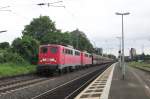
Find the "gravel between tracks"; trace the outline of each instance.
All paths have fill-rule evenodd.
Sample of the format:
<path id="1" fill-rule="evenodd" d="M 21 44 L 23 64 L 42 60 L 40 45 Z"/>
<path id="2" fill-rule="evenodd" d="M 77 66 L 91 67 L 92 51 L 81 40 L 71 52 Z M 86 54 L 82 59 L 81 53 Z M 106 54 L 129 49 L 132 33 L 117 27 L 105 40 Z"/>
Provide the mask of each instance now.
<path id="1" fill-rule="evenodd" d="M 24 75 L 21 75 L 9 77 L 6 77 L 0 78 L 0 86 L 7 83 L 15 82 L 25 80 L 32 79 L 36 77 L 37 79 L 38 76 L 34 74 L 28 74 Z"/>
<path id="2" fill-rule="evenodd" d="M 27 81 L 35 79 L 42 78 L 35 75 L 25 75 L 27 76 L 22 76 L 9 78 L 1 80 L 0 81 L 0 88 L 4 86 L 6 86 L 14 84 L 21 82 Z"/>
<path id="3" fill-rule="evenodd" d="M 46 91 L 56 87 L 60 85 L 76 78 L 89 72 L 94 71 L 101 68 L 101 66 L 95 66 L 97 67 L 93 67 L 86 69 L 85 69 L 78 71 L 66 74 L 61 76 L 51 77 L 50 77 L 48 81 L 43 81 L 43 82 L 28 86 L 28 87 L 16 90 L 9 93 L 0 95 L 0 99 L 30 99 L 35 96 L 45 92 Z"/>

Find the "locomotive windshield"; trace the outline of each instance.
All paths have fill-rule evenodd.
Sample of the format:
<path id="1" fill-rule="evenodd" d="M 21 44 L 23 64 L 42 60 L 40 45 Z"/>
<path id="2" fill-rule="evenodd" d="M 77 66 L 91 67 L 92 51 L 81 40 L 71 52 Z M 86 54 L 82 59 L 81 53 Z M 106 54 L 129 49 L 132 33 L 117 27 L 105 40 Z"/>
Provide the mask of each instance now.
<path id="1" fill-rule="evenodd" d="M 47 47 L 41 47 L 40 49 L 40 53 L 47 53 L 48 49 Z"/>
<path id="2" fill-rule="evenodd" d="M 50 52 L 54 54 L 57 53 L 58 49 L 57 47 L 51 47 L 50 50 Z"/>

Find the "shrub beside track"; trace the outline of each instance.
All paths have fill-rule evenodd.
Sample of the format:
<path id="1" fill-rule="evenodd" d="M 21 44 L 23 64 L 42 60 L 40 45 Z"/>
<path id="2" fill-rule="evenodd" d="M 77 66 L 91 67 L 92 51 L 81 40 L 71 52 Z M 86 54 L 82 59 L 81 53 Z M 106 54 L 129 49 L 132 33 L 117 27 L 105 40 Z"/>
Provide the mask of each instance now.
<path id="1" fill-rule="evenodd" d="M 6 63 L 4 64 L 0 64 L 0 78 L 14 76 L 18 75 L 22 75 L 32 73 L 36 72 L 35 71 L 36 66 L 35 65 L 23 64 L 18 65 L 20 64 Z"/>

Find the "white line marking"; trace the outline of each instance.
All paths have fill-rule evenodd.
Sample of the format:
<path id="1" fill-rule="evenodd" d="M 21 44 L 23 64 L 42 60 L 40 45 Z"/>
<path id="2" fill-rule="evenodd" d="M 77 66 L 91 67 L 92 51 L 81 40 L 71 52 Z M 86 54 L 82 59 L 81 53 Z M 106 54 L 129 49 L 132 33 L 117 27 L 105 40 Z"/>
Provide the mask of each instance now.
<path id="1" fill-rule="evenodd" d="M 149 87 L 147 85 L 143 86 L 147 89 L 149 89 Z"/>
<path id="2" fill-rule="evenodd" d="M 59 88 L 70 83 L 83 77 L 92 73 L 93 72 L 98 71 L 96 70 L 94 71 L 93 71 L 89 73 L 87 73 L 77 78 L 63 84 L 59 86 L 45 92 L 36 96 L 30 99 L 35 99 L 45 94 L 57 89 L 58 88 Z"/>

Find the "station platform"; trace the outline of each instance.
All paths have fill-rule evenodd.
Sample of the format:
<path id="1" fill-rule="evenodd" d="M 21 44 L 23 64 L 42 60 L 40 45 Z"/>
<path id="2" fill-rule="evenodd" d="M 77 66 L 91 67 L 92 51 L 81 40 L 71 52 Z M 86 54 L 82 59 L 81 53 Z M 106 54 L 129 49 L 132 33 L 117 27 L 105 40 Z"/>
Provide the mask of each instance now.
<path id="1" fill-rule="evenodd" d="M 126 71 L 125 78 L 123 81 L 122 76 L 121 69 L 118 65 L 117 63 L 114 70 L 114 72 L 111 85 L 109 94 L 109 98 L 107 99 L 150 99 L 150 73 L 130 67 L 126 65 Z"/>
<path id="2" fill-rule="evenodd" d="M 113 74 L 114 68 L 116 64 L 115 62 L 114 64 L 113 64 L 108 68 L 93 81 L 92 82 L 92 83 L 87 86 L 80 94 L 75 97 L 75 99 L 108 99 L 109 90 L 110 88 Z"/>
<path id="3" fill-rule="evenodd" d="M 93 81 L 93 82 L 78 95 L 77 95 L 75 99 L 150 99 L 150 73 L 133 68 L 126 65 L 126 73 L 125 78 L 123 81 L 122 76 L 121 69 L 118 64 L 119 63 L 115 63 L 113 64 Z"/>

